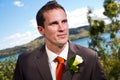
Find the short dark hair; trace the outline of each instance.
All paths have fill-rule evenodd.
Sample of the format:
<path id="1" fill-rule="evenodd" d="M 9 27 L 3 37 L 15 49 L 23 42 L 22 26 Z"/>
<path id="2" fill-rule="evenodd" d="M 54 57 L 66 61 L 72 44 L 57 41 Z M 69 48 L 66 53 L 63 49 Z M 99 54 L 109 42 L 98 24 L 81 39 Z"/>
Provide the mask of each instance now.
<path id="1" fill-rule="evenodd" d="M 55 1 L 50 1 L 48 2 L 37 12 L 36 17 L 37 25 L 40 26 L 44 27 L 44 23 L 45 19 L 43 14 L 45 13 L 43 12 L 47 12 L 46 11 L 58 8 L 62 9 L 65 13 L 66 13 L 64 8 L 59 4 Z"/>

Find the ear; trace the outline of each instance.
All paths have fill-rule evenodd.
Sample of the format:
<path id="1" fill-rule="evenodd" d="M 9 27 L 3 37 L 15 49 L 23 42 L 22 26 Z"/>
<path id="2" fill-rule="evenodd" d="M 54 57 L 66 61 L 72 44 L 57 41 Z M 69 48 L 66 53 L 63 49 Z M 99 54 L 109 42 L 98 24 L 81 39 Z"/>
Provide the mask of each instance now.
<path id="1" fill-rule="evenodd" d="M 44 29 L 42 26 L 38 26 L 38 30 L 40 34 L 44 35 L 45 34 Z"/>

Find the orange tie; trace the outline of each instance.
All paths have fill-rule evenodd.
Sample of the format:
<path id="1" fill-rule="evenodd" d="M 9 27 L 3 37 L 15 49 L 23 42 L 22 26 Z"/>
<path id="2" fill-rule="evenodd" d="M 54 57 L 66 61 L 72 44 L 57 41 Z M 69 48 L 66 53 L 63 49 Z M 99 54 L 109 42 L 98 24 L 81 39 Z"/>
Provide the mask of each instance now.
<path id="1" fill-rule="evenodd" d="M 64 59 L 58 56 L 56 59 L 56 60 L 58 63 L 56 71 L 56 80 L 62 80 L 62 76 L 64 69 L 65 65 L 64 64 Z"/>

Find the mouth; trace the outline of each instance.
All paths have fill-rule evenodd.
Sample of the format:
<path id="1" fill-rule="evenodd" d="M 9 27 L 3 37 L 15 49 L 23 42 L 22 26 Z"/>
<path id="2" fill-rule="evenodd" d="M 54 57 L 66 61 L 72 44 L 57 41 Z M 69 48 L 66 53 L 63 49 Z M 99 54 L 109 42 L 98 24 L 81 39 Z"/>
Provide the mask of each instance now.
<path id="1" fill-rule="evenodd" d="M 67 36 L 67 34 L 59 34 L 58 37 L 62 38 L 66 38 Z"/>

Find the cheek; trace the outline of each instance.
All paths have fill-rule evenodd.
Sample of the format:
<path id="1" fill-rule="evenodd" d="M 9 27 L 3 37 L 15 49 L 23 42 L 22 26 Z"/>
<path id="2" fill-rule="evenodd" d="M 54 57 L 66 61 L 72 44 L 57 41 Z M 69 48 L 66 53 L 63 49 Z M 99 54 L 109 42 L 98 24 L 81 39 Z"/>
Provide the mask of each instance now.
<path id="1" fill-rule="evenodd" d="M 50 28 L 45 30 L 45 34 L 50 36 L 55 35 L 56 31 L 56 29 L 54 28 Z"/>
<path id="2" fill-rule="evenodd" d="M 69 29 L 67 25 L 65 28 L 66 31 L 69 31 Z"/>
<path id="3" fill-rule="evenodd" d="M 67 26 L 69 26 L 67 22 L 66 24 L 64 24 L 65 29 L 66 29 L 70 28 Z"/>

